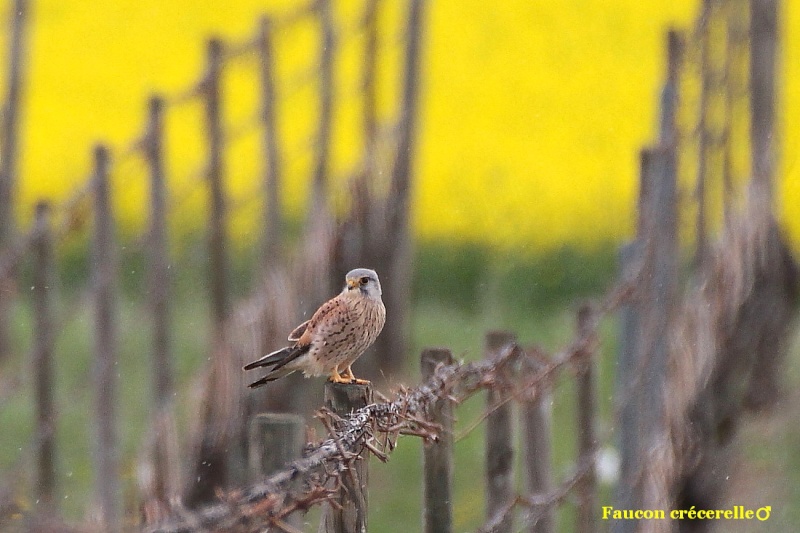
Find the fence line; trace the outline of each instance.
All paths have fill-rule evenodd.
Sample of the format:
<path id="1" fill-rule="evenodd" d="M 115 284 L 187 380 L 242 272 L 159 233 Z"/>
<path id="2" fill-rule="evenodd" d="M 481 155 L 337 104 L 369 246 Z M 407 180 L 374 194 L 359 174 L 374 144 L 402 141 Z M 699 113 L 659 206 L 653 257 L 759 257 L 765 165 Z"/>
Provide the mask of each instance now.
<path id="1" fill-rule="evenodd" d="M 193 528 L 229 528 L 235 524 L 248 530 L 274 526 L 291 513 L 330 500 L 335 492 L 328 488 L 332 480 L 340 479 L 363 454 L 373 454 L 383 461 L 396 448 L 398 435 L 411 435 L 435 444 L 442 437 L 443 427 L 434 421 L 435 406 L 447 401 L 459 404 L 479 391 L 507 390 L 502 400 L 489 405 L 489 416 L 506 407 L 511 399 L 534 398 L 554 385 L 559 370 L 571 365 L 585 365 L 597 355 L 592 348 L 600 318 L 616 309 L 625 290 L 619 287 L 609 294 L 603 305 L 587 316 L 572 343 L 535 372 L 519 375 L 517 369 L 530 355 L 514 343 L 496 347 L 491 358 L 469 363 L 439 363 L 425 382 L 416 388 L 398 391 L 393 400 L 369 404 L 346 415 L 338 414 L 331 436 L 280 471 L 253 485 L 232 491 L 223 497 L 223 502 L 192 511 L 181 508 L 171 520 L 145 528 L 150 533 L 165 533 L 187 531 Z M 508 523 L 514 510 L 520 507 L 529 509 L 532 517 L 525 520 L 535 521 L 541 510 L 561 502 L 577 483 L 593 470 L 594 451 L 588 456 L 579 456 L 575 473 L 553 492 L 521 496 L 512 494 L 488 516 L 484 531 L 501 531 L 499 524 Z"/>
<path id="2" fill-rule="evenodd" d="M 777 395 L 777 369 L 783 361 L 793 303 L 797 301 L 798 269 L 779 230 L 773 212 L 774 147 L 775 3 L 705 0 L 694 37 L 686 45 L 686 54 L 697 71 L 683 69 L 683 39 L 672 31 L 668 36 L 668 60 L 662 101 L 659 144 L 643 149 L 636 240 L 621 250 L 623 273 L 634 263 L 641 274 L 639 286 L 622 317 L 623 330 L 617 382 L 622 463 L 615 504 L 619 509 L 717 508 L 724 505 L 725 455 L 734 439 L 736 421 L 747 406 L 769 404 Z M 678 158 L 687 142 L 696 143 L 696 163 L 695 200 L 697 205 L 693 272 L 681 298 L 677 221 L 680 210 L 678 183 Z M 750 149 L 752 166 L 745 206 L 736 213 L 733 194 L 738 172 L 732 161 L 733 145 L 743 142 Z M 718 247 L 710 245 L 710 194 L 713 184 L 719 184 L 722 221 Z M 621 521 L 612 523 L 612 531 L 667 531 L 672 525 L 665 521 Z M 675 110 L 690 109 L 696 122 L 690 135 L 673 135 Z M 750 104 L 750 139 L 742 139 L 734 121 L 739 100 Z M 697 103 L 679 93 L 680 79 L 675 73 L 682 70 L 682 76 L 698 76 L 700 89 Z M 741 63 L 749 57 L 750 94 L 740 73 Z M 747 54 L 744 27 L 750 6 L 751 54 Z M 723 54 L 711 54 L 715 38 L 724 40 Z"/>

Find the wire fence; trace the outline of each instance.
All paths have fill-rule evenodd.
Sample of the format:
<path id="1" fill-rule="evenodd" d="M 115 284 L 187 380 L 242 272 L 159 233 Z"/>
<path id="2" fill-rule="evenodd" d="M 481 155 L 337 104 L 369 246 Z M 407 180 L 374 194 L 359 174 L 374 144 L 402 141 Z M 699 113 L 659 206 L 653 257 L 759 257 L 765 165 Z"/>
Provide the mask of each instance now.
<path id="1" fill-rule="evenodd" d="M 174 518 L 145 529 L 154 533 L 212 529 L 254 531 L 269 527 L 293 531 L 285 522 L 292 513 L 332 501 L 341 486 L 353 491 L 358 485 L 342 479 L 356 471 L 356 464 L 367 460 L 370 454 L 385 463 L 401 435 L 417 437 L 434 446 L 442 440 L 453 438 L 453 416 L 442 417 L 436 406 L 460 404 L 478 392 L 493 391 L 503 394 L 490 397 L 483 419 L 495 417 L 512 402 L 535 404 L 537 410 L 553 408 L 545 392 L 554 388 L 562 370 L 573 369 L 579 375 L 596 364 L 598 337 L 597 330 L 600 319 L 615 310 L 628 289 L 622 286 L 612 291 L 600 307 L 586 306 L 580 309 L 576 337 L 566 348 L 554 355 L 527 352 L 514 342 L 512 333 L 492 333 L 486 339 L 512 340 L 489 351 L 485 360 L 471 363 L 456 363 L 445 349 L 423 351 L 422 363 L 433 367 L 430 377 L 418 387 L 398 391 L 393 399 L 369 404 L 357 409 L 337 414 L 324 409 L 319 413 L 330 433 L 327 439 L 303 450 L 303 456 L 251 486 L 235 490 L 222 498 L 222 502 L 197 510 L 179 509 Z M 583 481 L 591 479 L 598 442 L 594 438 L 578 446 L 580 455 L 575 462 L 575 472 L 558 485 L 533 494 L 509 494 L 479 531 L 502 531 L 500 524 L 509 524 L 518 509 L 522 509 L 522 527 L 528 527 L 556 508 Z M 447 485 L 433 497 L 427 499 L 426 506 L 447 505 L 446 513 L 452 517 L 452 499 L 440 497 L 450 495 L 452 479 L 433 478 L 429 483 Z M 495 463 L 504 450 L 490 445 L 487 449 L 487 465 Z M 581 404 L 583 418 L 595 419 L 596 402 Z M 506 463 L 500 471 L 488 471 L 490 487 L 494 478 L 506 476 L 511 465 Z M 550 455 L 546 449 L 527 454 L 530 461 L 539 462 Z M 506 447 L 511 445 L 513 430 L 509 427 L 499 437 Z M 452 455 L 436 459 L 444 462 L 452 478 Z M 589 493 L 596 491 L 596 483 L 590 482 Z M 596 517 L 591 510 L 589 524 L 595 523 Z M 527 417 L 529 423 L 537 421 L 539 417 Z M 436 469 L 426 461 L 425 469 Z M 439 362 L 429 363 L 432 355 Z M 437 521 L 441 515 L 428 518 Z M 591 506 L 591 499 L 582 504 Z"/>

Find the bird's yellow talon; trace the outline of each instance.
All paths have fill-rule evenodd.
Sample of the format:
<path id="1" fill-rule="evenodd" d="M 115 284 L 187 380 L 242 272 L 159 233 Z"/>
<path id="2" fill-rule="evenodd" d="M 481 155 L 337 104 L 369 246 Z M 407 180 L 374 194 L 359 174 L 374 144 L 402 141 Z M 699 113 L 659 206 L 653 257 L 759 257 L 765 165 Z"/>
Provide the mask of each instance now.
<path id="1" fill-rule="evenodd" d="M 350 366 L 342 372 L 342 377 L 350 382 L 348 383 L 353 383 L 362 385 L 366 385 L 371 383 L 370 381 L 361 379 L 355 377 Z"/>
<path id="2" fill-rule="evenodd" d="M 334 369 L 334 370 L 329 378 L 330 381 L 334 383 L 349 383 L 351 378 L 347 376 L 343 376 L 339 374 L 338 369 Z"/>

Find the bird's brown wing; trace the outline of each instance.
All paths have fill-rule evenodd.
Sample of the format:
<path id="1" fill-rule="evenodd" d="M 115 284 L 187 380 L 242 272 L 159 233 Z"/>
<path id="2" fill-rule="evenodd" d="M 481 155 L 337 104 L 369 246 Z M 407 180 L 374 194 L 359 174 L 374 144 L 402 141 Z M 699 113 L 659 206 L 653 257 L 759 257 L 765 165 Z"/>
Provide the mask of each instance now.
<path id="1" fill-rule="evenodd" d="M 289 340 L 295 344 L 282 350 L 274 352 L 274 356 L 265 358 L 264 362 L 275 362 L 271 372 L 275 372 L 309 351 L 315 334 L 321 332 L 324 336 L 327 328 L 347 311 L 344 300 L 334 297 L 319 308 L 310 319 L 306 321 L 293 330 L 289 336 Z"/>
<path id="2" fill-rule="evenodd" d="M 338 295 L 322 305 L 314 314 L 308 322 L 303 333 L 297 341 L 298 345 L 303 345 L 311 343 L 315 335 L 320 334 L 327 337 L 327 332 L 332 328 L 335 328 L 337 323 L 342 323 L 347 321 L 350 310 L 345 300 Z"/>
<path id="3" fill-rule="evenodd" d="M 305 321 L 294 329 L 289 335 L 287 339 L 291 342 L 299 341 L 301 337 L 305 332 L 311 320 L 310 319 Z"/>

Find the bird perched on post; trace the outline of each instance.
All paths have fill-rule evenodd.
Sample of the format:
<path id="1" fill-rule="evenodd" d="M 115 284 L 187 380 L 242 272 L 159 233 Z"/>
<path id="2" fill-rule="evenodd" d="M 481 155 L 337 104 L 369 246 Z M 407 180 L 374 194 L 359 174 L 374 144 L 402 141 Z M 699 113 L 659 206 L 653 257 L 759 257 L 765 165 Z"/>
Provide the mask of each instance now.
<path id="1" fill-rule="evenodd" d="M 267 366 L 269 370 L 267 375 L 250 384 L 249 388 L 255 388 L 296 371 L 302 371 L 306 377 L 328 375 L 333 383 L 369 383 L 354 377 L 351 366 L 377 338 L 385 323 L 385 308 L 381 298 L 382 291 L 377 273 L 371 269 L 359 268 L 349 272 L 346 276 L 346 283 L 342 292 L 322 305 L 311 317 L 293 330 L 288 338 L 291 344 L 244 366 L 244 371 Z"/>

